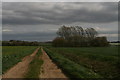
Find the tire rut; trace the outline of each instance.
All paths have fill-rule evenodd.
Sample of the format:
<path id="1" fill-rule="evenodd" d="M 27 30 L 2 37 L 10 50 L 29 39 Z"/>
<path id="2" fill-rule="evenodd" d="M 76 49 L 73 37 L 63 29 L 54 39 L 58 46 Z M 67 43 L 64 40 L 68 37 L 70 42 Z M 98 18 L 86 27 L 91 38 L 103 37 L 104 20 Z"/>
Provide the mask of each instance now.
<path id="1" fill-rule="evenodd" d="M 68 77 L 66 77 L 66 76 L 62 71 L 62 70 L 58 68 L 58 66 L 54 63 L 52 61 L 44 50 L 42 48 L 42 54 L 43 52 L 42 59 L 44 62 L 42 66 L 41 75 L 40 73 L 40 78 L 64 78 L 68 79 Z"/>
<path id="2" fill-rule="evenodd" d="M 34 57 L 38 51 L 39 49 L 38 47 L 32 54 L 23 58 L 21 62 L 19 62 L 14 66 L 8 70 L 5 74 L 2 75 L 2 78 L 24 78 L 24 76 L 26 73 L 28 69 L 29 64 L 34 58 Z"/>

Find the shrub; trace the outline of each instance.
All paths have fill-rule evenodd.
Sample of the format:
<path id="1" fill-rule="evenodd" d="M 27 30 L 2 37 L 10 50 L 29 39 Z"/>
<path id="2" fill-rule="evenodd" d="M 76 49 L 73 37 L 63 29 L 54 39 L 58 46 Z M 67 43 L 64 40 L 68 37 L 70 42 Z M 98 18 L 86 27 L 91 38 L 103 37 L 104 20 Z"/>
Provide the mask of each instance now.
<path id="1" fill-rule="evenodd" d="M 66 43 L 64 38 L 60 37 L 58 37 L 54 39 L 53 42 L 53 46 L 57 47 L 61 47 L 65 46 Z"/>
<path id="2" fill-rule="evenodd" d="M 91 43 L 92 46 L 98 46 L 103 47 L 104 46 L 108 46 L 109 44 L 106 38 L 107 37 L 102 36 L 104 37 L 96 37 Z"/>

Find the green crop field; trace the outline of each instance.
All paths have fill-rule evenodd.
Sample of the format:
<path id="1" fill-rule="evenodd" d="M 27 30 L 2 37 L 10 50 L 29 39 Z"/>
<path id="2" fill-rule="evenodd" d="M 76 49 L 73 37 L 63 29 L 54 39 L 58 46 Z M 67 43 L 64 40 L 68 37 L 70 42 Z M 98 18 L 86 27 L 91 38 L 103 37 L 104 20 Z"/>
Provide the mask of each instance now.
<path id="1" fill-rule="evenodd" d="M 17 63 L 22 60 L 22 58 L 32 53 L 33 53 L 33 51 L 38 47 L 32 46 L 2 46 L 2 72 L 4 73 L 5 72 L 11 67 Z"/>
<path id="2" fill-rule="evenodd" d="M 98 77 L 105 78 L 115 78 L 120 77 L 119 69 L 118 60 L 118 47 L 89 47 L 73 48 L 61 48 L 47 47 L 49 48 L 45 48 L 45 49 L 48 54 L 53 60 L 54 61 L 62 68 L 65 73 L 71 76 L 73 77 L 71 78 L 77 78 L 75 77 L 82 78 L 94 78 Z"/>
<path id="3" fill-rule="evenodd" d="M 118 64 L 119 64 L 118 50 L 119 47 L 115 46 L 107 47 L 77 47 L 79 48 L 73 47 L 59 47 L 57 48 L 49 46 L 44 46 L 44 49 L 49 56 L 62 70 L 68 77 L 72 79 L 77 78 L 116 78 L 120 77 L 120 75 L 119 71 L 120 71 L 119 67 L 120 67 Z M 10 68 L 22 60 L 22 58 L 33 53 L 33 51 L 38 47 L 32 46 L 3 46 L 2 49 L 2 72 L 4 73 Z M 25 77 L 34 78 L 38 77 L 39 73 L 40 74 L 38 71 L 43 63 L 43 62 L 39 57 L 42 55 L 41 50 L 39 50 L 38 53 L 30 64 L 29 66 L 29 70 Z"/>

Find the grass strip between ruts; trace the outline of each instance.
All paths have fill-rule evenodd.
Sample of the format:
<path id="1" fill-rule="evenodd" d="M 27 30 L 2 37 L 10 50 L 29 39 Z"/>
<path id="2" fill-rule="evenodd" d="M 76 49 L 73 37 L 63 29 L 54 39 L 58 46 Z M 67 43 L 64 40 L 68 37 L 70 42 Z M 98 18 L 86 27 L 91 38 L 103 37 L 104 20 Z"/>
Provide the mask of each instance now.
<path id="1" fill-rule="evenodd" d="M 27 74 L 26 73 L 25 78 L 39 78 L 40 73 L 40 69 L 43 63 L 43 59 L 42 61 L 41 56 L 42 54 L 41 49 L 39 49 L 38 52 L 34 58 L 29 65 L 29 68 Z"/>

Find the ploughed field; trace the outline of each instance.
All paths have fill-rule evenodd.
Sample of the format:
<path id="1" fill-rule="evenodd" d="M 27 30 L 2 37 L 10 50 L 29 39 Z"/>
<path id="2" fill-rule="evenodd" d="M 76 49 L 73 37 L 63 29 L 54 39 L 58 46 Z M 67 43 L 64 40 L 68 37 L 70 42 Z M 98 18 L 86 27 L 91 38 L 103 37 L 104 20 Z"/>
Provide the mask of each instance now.
<path id="1" fill-rule="evenodd" d="M 43 49 L 45 49 L 45 50 L 51 58 L 63 71 L 65 73 L 71 78 L 116 78 L 120 77 L 120 72 L 119 74 L 120 69 L 119 68 L 118 51 L 118 47 L 88 47 L 74 48 L 70 48 L 66 47 L 68 48 L 63 47 L 59 48 L 51 47 L 47 47 Z"/>

